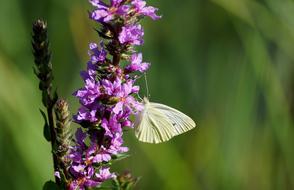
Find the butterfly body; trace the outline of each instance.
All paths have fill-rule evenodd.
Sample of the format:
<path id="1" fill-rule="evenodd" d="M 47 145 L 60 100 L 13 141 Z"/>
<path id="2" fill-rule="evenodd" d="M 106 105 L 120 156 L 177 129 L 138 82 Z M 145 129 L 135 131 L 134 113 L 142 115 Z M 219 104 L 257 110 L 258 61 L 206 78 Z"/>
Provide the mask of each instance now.
<path id="1" fill-rule="evenodd" d="M 152 143 L 159 143 L 164 142 L 169 140 L 173 137 L 177 135 L 181 134 L 189 130 L 190 130 L 196 126 L 195 122 L 189 117 L 181 112 L 175 109 L 165 105 L 157 103 L 150 102 L 146 97 L 143 101 L 144 105 L 144 109 L 137 115 L 135 125 L 135 134 L 138 139 L 143 142 Z"/>

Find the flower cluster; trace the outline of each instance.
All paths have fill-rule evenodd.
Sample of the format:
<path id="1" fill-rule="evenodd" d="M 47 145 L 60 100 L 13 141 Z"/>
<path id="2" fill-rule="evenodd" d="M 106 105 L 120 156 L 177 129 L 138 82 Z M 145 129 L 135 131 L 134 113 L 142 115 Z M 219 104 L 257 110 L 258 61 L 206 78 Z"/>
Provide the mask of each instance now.
<path id="1" fill-rule="evenodd" d="M 109 164 L 121 155 L 127 152 L 128 148 L 123 146 L 123 128 L 127 127 L 132 128 L 134 123 L 129 119 L 131 115 L 142 110 L 142 104 L 137 100 L 139 87 L 134 84 L 139 75 L 147 71 L 150 65 L 142 61 L 142 54 L 135 51 L 133 46 L 142 45 L 144 32 L 142 27 L 139 23 L 140 19 L 146 16 L 155 20 L 161 18 L 156 13 L 157 9 L 151 6 L 146 6 L 145 0 L 112 0 L 108 3 L 98 0 L 89 0 L 95 9 L 90 14 L 90 18 L 98 23 L 102 26 L 98 32 L 103 39 L 100 44 L 90 43 L 89 48 L 89 55 L 90 59 L 87 64 L 87 70 L 80 72 L 85 84 L 84 87 L 76 91 L 74 94 L 79 99 L 80 107 L 77 113 L 74 117 L 74 121 L 82 126 L 85 129 L 79 128 L 76 132 L 76 137 L 75 144 L 72 148 L 68 156 L 72 162 L 69 172 L 74 177 L 69 183 L 68 188 L 72 190 L 81 189 L 100 186 L 105 180 L 116 178 L 116 174 L 110 172 Z M 122 61 L 127 64 L 122 65 Z"/>

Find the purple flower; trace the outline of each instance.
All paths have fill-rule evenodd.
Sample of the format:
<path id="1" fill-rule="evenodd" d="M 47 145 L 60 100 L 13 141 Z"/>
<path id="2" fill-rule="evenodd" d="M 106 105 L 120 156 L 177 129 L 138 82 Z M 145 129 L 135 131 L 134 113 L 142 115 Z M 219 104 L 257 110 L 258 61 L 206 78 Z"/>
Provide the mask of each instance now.
<path id="1" fill-rule="evenodd" d="M 60 172 L 59 171 L 55 171 L 54 174 L 54 176 L 59 177 L 57 178 L 61 179 Z"/>
<path id="2" fill-rule="evenodd" d="M 116 133 L 120 133 L 122 132 L 121 125 L 116 118 L 117 117 L 111 116 L 109 120 L 105 118 L 102 119 L 101 123 L 101 127 L 105 129 L 105 135 L 110 136 L 108 137 L 113 137 L 113 134 Z"/>
<path id="3" fill-rule="evenodd" d="M 86 167 L 85 165 L 79 164 L 77 165 L 75 165 L 71 166 L 71 172 L 74 176 L 78 177 L 80 176 L 84 176 L 84 175 L 86 171 L 85 172 Z"/>
<path id="4" fill-rule="evenodd" d="M 150 63 L 147 63 L 143 62 L 142 64 L 142 53 L 138 53 L 140 54 L 133 54 L 131 57 L 131 64 L 127 65 L 125 68 L 125 69 L 127 72 L 131 72 L 138 71 L 143 73 L 144 72 L 150 67 Z"/>
<path id="5" fill-rule="evenodd" d="M 95 80 L 95 78 L 97 74 L 97 66 L 95 65 L 90 61 L 87 64 L 87 71 L 81 71 L 80 74 L 84 81 L 86 81 L 88 79 Z"/>
<path id="6" fill-rule="evenodd" d="M 76 150 L 77 149 L 72 148 L 72 151 L 71 152 L 68 156 L 68 158 L 74 162 L 75 163 L 82 163 L 82 153 L 81 152 Z"/>
<path id="7" fill-rule="evenodd" d="M 143 42 L 142 36 L 143 38 L 144 32 L 142 26 L 139 24 L 135 25 L 130 25 L 122 27 L 122 30 L 119 35 L 119 39 L 120 43 L 124 44 L 137 45 L 142 45 L 144 41 Z"/>
<path id="8" fill-rule="evenodd" d="M 67 157 L 73 161 L 75 163 L 79 164 L 83 162 L 83 153 L 87 148 L 86 143 L 85 145 L 85 140 L 87 137 L 87 133 L 83 132 L 81 128 L 79 128 L 76 130 L 75 137 L 75 146 L 71 147 L 71 150 L 68 156 Z"/>
<path id="9" fill-rule="evenodd" d="M 104 45 L 101 41 L 100 46 L 101 47 L 100 49 L 96 43 L 90 43 L 89 46 L 90 49 L 88 53 L 91 58 L 91 62 L 94 63 L 101 62 L 105 61 L 107 53 L 104 47 Z"/>
<path id="10" fill-rule="evenodd" d="M 116 178 L 116 175 L 112 173 L 110 173 L 109 168 L 104 168 L 100 169 L 100 170 L 98 174 L 96 174 L 96 176 L 100 181 L 104 181 L 109 179 Z"/>
<path id="11" fill-rule="evenodd" d="M 94 102 L 97 97 L 99 97 L 100 93 L 100 87 L 99 83 L 96 83 L 96 81 L 92 79 L 89 78 L 85 80 L 85 87 L 75 92 L 74 95 L 80 99 L 81 104 L 86 105 L 88 105 Z"/>
<path id="12" fill-rule="evenodd" d="M 112 110 L 115 114 L 119 114 L 122 110 L 123 112 L 124 107 L 126 107 L 131 110 L 134 109 L 136 109 L 137 102 L 131 94 L 139 92 L 138 91 L 138 86 L 133 86 L 134 81 L 132 80 L 128 80 L 119 87 L 116 89 L 115 93 L 111 94 L 113 95 L 119 100 L 113 108 Z"/>
<path id="13" fill-rule="evenodd" d="M 116 133 L 114 137 L 111 141 L 111 144 L 108 151 L 113 154 L 123 153 L 128 151 L 128 148 L 126 147 L 122 147 L 123 142 L 122 135 L 120 133 Z"/>
<path id="14" fill-rule="evenodd" d="M 101 85 L 103 88 L 105 94 L 110 96 L 114 96 L 118 93 L 120 92 L 122 82 L 120 78 L 116 78 L 113 82 L 109 81 L 111 80 L 105 79 L 101 81 Z"/>
<path id="15" fill-rule="evenodd" d="M 69 190 L 85 190 L 87 188 L 96 187 L 101 184 L 101 182 L 90 179 L 92 178 L 85 177 L 81 177 L 75 180 L 70 183 Z"/>
<path id="16" fill-rule="evenodd" d="M 84 183 L 85 188 L 86 187 L 91 187 L 89 188 L 93 187 L 96 187 L 102 183 L 88 178 L 87 177 Z"/>
<path id="17" fill-rule="evenodd" d="M 69 188 L 69 190 L 78 190 L 76 189 L 81 188 L 79 186 L 79 182 L 76 180 L 75 180 L 71 182 Z M 86 189 L 82 187 L 81 189 L 83 190 Z"/>
<path id="18" fill-rule="evenodd" d="M 134 5 L 136 13 L 141 14 L 145 16 L 149 16 L 150 17 L 154 20 L 160 19 L 162 17 L 155 14 L 157 13 L 155 13 L 158 9 L 151 6 L 146 6 L 146 2 L 143 0 L 133 0 L 132 3 L 132 5 Z"/>
<path id="19" fill-rule="evenodd" d="M 83 106 L 79 108 L 78 113 L 74 116 L 74 120 L 79 123 L 79 122 L 84 121 L 96 122 L 98 120 L 96 116 L 96 114 L 97 110 L 93 109 L 95 110 L 90 110 L 87 108 Z"/>
<path id="20" fill-rule="evenodd" d="M 94 162 L 92 163 L 99 163 L 105 161 L 103 162 L 107 162 L 111 160 L 111 156 L 109 152 L 107 152 L 106 148 L 105 148 L 102 146 L 101 145 L 99 152 L 94 156 L 92 161 Z"/>
<path id="21" fill-rule="evenodd" d="M 96 143 L 96 138 L 95 136 L 92 140 L 90 147 L 86 150 L 86 155 L 85 159 L 86 163 L 99 163 L 104 161 L 107 162 L 110 160 L 111 160 L 111 156 L 107 151 L 107 149 L 102 145 L 99 149 Z"/>
<path id="22" fill-rule="evenodd" d="M 78 128 L 75 134 L 75 136 L 77 144 L 84 147 L 86 145 L 84 143 L 87 136 L 88 135 L 81 130 L 83 129 Z"/>
<path id="23" fill-rule="evenodd" d="M 133 53 L 129 60 L 129 64 L 123 68 L 120 64 L 115 62 L 113 64 L 109 61 L 114 60 L 114 55 L 119 54 L 121 58 L 124 58 L 122 54 L 128 54 L 134 51 L 131 46 L 142 45 L 144 33 L 142 26 L 136 22 L 143 16 L 147 16 L 155 20 L 161 18 L 156 13 L 157 9 L 151 6 L 146 6 L 145 0 L 110 0 L 108 4 L 101 0 L 88 0 L 95 8 L 90 14 L 90 18 L 102 24 L 103 29 L 109 30 L 114 36 L 106 41 L 99 42 L 101 44 L 90 43 L 88 53 L 90 57 L 87 64 L 87 70 L 81 72 L 81 76 L 84 81 L 84 86 L 73 94 L 79 99 L 80 107 L 73 119 L 85 128 L 84 132 L 80 127 L 76 132 L 75 137 L 75 143 L 70 149 L 69 154 L 65 157 L 71 161 L 68 171 L 71 177 L 68 187 L 71 190 L 84 190 L 94 187 L 98 187 L 106 180 L 116 178 L 115 174 L 110 172 L 108 166 L 110 161 L 117 155 L 128 151 L 128 147 L 123 146 L 123 127 L 133 127 L 133 123 L 130 118 L 131 115 L 143 110 L 143 104 L 135 98 L 139 91 L 139 86 L 134 85 L 138 74 L 146 72 L 150 66 L 150 63 L 143 62 L 141 53 Z M 139 72 L 135 76 L 130 74 L 134 72 Z M 108 42 L 104 46 L 104 42 Z M 112 60 L 109 56 L 113 56 Z"/>
<path id="24" fill-rule="evenodd" d="M 110 5 L 111 6 L 107 5 L 101 1 L 97 0 L 90 0 L 90 3 L 97 8 L 97 9 L 92 12 L 90 16 L 90 18 L 99 22 L 108 22 L 114 19 L 116 15 L 117 16 L 125 16 L 129 10 L 129 5 L 125 5 L 121 4 L 122 0 L 111 0 Z"/>
<path id="25" fill-rule="evenodd" d="M 94 167 L 90 166 L 80 165 L 75 165 L 77 166 L 72 166 L 70 169 L 71 173 L 77 178 L 71 182 L 69 186 L 69 189 L 72 190 L 79 190 L 83 189 L 83 190 L 87 188 L 96 187 L 106 180 L 116 178 L 116 176 L 114 173 L 110 173 L 109 168 L 103 167 L 99 169 L 99 173 L 96 173 Z"/>

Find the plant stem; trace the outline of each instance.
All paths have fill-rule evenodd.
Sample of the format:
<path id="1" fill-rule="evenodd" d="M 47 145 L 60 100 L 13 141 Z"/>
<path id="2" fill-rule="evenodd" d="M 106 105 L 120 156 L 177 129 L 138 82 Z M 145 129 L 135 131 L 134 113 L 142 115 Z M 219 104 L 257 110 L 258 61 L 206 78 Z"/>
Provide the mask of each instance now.
<path id="1" fill-rule="evenodd" d="M 47 108 L 47 113 L 49 126 L 51 139 L 51 144 L 53 160 L 54 171 L 59 171 L 58 166 L 58 158 L 54 150 L 55 149 L 56 139 L 56 133 L 54 125 L 53 112 L 53 106 L 55 105 L 51 103 L 52 99 L 51 99 L 49 104 Z M 55 180 L 58 185 L 60 185 L 60 179 L 56 176 L 55 175 Z"/>
<path id="2" fill-rule="evenodd" d="M 49 126 L 53 159 L 54 171 L 58 171 L 58 159 L 56 153 L 55 155 L 56 134 L 53 116 L 53 108 L 57 98 L 57 95 L 52 96 L 52 91 L 51 93 L 53 76 L 52 71 L 51 57 L 51 53 L 49 49 L 49 44 L 47 26 L 46 22 L 39 19 L 33 23 L 33 38 L 32 42 L 35 65 L 34 71 L 39 79 L 39 88 L 42 92 L 42 101 L 43 105 L 47 108 L 47 115 Z M 60 184 L 59 178 L 55 175 L 55 180 L 58 185 Z"/>

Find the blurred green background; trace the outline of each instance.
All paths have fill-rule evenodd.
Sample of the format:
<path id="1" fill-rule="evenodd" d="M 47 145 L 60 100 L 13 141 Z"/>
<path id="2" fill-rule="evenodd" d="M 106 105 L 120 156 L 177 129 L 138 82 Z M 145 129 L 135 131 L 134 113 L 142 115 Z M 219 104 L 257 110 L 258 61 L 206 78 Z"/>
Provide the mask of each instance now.
<path id="1" fill-rule="evenodd" d="M 125 141 L 130 148 L 131 157 L 116 164 L 113 169 L 118 171 L 129 170 L 136 176 L 143 176 L 136 189 L 149 190 L 217 190 L 249 190 L 283 190 L 294 189 L 294 4 L 293 0 L 182 0 L 149 0 L 149 4 L 159 7 L 163 18 L 155 22 L 145 18 L 143 23 L 145 28 L 145 45 L 140 49 L 144 55 L 144 59 L 152 63 L 148 78 L 152 101 L 157 101 L 179 109 L 191 116 L 196 122 L 199 128 L 177 137 L 166 143 L 155 145 L 144 144 L 137 141 L 132 131 L 126 132 Z M 50 152 L 50 144 L 43 139 L 42 132 L 43 121 L 38 110 L 41 106 L 37 80 L 32 71 L 33 61 L 31 46 L 31 23 L 40 16 L 48 21 L 55 79 L 60 96 L 65 97 L 70 103 L 72 113 L 78 109 L 78 101 L 70 94 L 83 85 L 78 72 L 84 68 L 88 58 L 87 53 L 88 43 L 92 41 L 100 42 L 93 28 L 95 23 L 88 20 L 87 11 L 91 9 L 87 0 L 0 0 L 0 168 L 0 189 L 19 190 L 39 190 L 47 179 L 53 179 L 52 162 Z"/>

